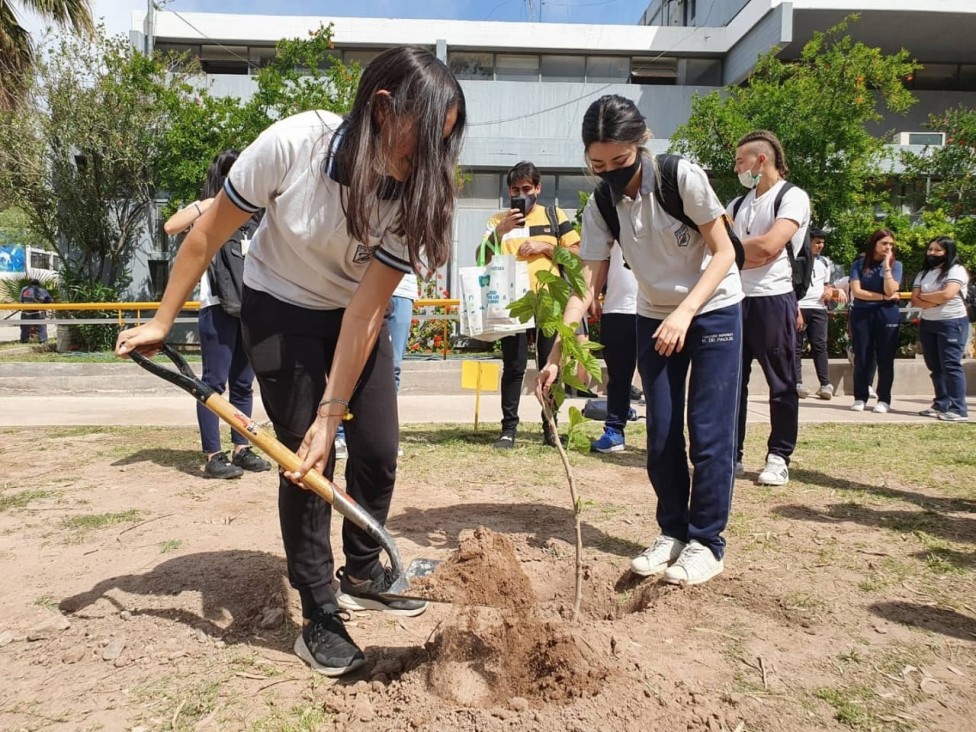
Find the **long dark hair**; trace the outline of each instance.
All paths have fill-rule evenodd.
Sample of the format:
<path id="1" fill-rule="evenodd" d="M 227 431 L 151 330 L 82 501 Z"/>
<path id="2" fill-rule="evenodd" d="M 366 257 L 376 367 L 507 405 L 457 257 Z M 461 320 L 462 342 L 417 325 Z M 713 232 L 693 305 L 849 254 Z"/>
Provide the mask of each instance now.
<path id="1" fill-rule="evenodd" d="M 644 118 L 634 102 L 628 98 L 617 95 L 604 95 L 592 103 L 584 114 L 582 125 L 582 139 L 584 150 L 588 150 L 591 144 L 599 142 L 608 142 L 642 147 L 649 137 L 649 132 Z"/>
<path id="2" fill-rule="evenodd" d="M 786 160 L 785 152 L 781 143 L 777 136 L 772 132 L 768 130 L 756 130 L 742 137 L 736 144 L 736 148 L 752 143 L 761 143 L 766 145 L 773 151 L 774 157 L 774 166 L 782 178 L 788 178 L 790 172 Z"/>
<path id="3" fill-rule="evenodd" d="M 385 113 L 388 120 L 396 117 L 413 122 L 417 130 L 417 145 L 409 178 L 400 186 L 398 235 L 403 235 L 412 265 L 418 269 L 422 250 L 429 268 L 439 267 L 447 261 L 451 247 L 451 233 L 457 188 L 455 170 L 466 122 L 465 98 L 460 85 L 444 63 L 428 50 L 414 47 L 399 47 L 383 52 L 368 64 L 361 77 L 353 106 L 343 126 L 345 139 L 335 154 L 335 165 L 349 173 L 348 196 L 342 195 L 349 236 L 363 243 L 368 240 L 371 218 L 378 205 L 378 194 L 386 180 L 387 171 L 378 113 Z M 447 114 L 452 107 L 457 110 L 457 120 L 451 133 L 445 140 L 443 132 Z M 382 90 L 389 92 L 389 96 L 376 94 Z"/>
<path id="4" fill-rule="evenodd" d="M 886 237 L 895 238 L 894 232 L 886 229 L 878 229 L 868 238 L 865 245 L 862 250 L 862 272 L 866 272 L 874 268 L 875 264 L 880 264 L 882 260 L 875 260 L 875 250 L 877 242 Z M 894 245 L 891 252 L 894 254 Z"/>
<path id="5" fill-rule="evenodd" d="M 214 198 L 223 188 L 225 180 L 232 166 L 239 156 L 239 151 L 235 149 L 227 149 L 216 155 L 213 160 L 208 170 L 203 192 L 202 199 Z"/>
<path id="6" fill-rule="evenodd" d="M 941 271 L 938 277 L 938 281 L 944 281 L 949 271 L 954 265 L 958 264 L 957 247 L 956 241 L 952 238 L 943 236 L 935 238 L 929 242 L 929 246 L 933 243 L 937 243 L 945 250 L 946 256 L 945 262 L 941 267 Z M 923 259 L 923 267 L 921 271 L 922 275 L 926 274 L 930 269 L 925 268 Z"/>

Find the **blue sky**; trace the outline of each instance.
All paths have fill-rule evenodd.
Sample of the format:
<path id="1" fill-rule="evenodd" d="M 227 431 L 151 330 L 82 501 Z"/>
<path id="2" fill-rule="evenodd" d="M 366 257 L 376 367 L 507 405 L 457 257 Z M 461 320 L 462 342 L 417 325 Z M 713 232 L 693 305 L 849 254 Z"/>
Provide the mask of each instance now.
<path id="1" fill-rule="evenodd" d="M 533 0 L 531 16 L 527 0 L 358 0 L 353 3 L 346 0 L 201 0 L 155 0 L 175 12 L 229 12 L 255 14 L 289 14 L 325 17 L 336 16 L 426 18 L 512 21 L 539 20 L 539 0 Z M 618 24 L 635 25 L 651 0 L 543 0 L 541 6 L 543 22 Z M 128 34 L 133 10 L 145 13 L 147 0 L 91 0 L 95 15 L 103 22 L 109 35 Z M 38 38 L 43 28 L 42 22 L 15 3 L 15 10 L 29 32 Z"/>
<path id="2" fill-rule="evenodd" d="M 266 0 L 171 0 L 165 5 L 170 9 L 181 11 L 291 14 L 324 16 L 333 15 L 353 15 L 361 17 L 386 17 L 516 21 L 539 20 L 540 0 L 533 0 L 531 15 L 526 0 L 360 0 L 353 4 L 345 0 L 278 0 L 273 5 Z M 548 22 L 636 24 L 650 0 L 553 0 L 549 2 L 541 0 L 542 21 Z"/>

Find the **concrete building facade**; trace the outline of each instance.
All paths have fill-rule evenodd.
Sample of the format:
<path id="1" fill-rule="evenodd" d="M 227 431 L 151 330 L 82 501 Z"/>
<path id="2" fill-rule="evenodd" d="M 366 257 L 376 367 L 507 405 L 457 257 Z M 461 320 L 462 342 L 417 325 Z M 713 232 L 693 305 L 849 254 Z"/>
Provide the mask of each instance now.
<path id="1" fill-rule="evenodd" d="M 862 16 L 850 31 L 858 39 L 892 53 L 904 46 L 926 67 L 909 82 L 920 101 L 907 116 L 882 120 L 875 132 L 918 132 L 929 115 L 958 105 L 976 106 L 976 47 L 969 40 L 976 35 L 976 4 L 969 0 L 677 0 L 652 0 L 635 26 L 331 17 L 259 16 L 158 11 L 133 14 L 131 38 L 136 47 L 189 52 L 199 58 L 213 94 L 247 97 L 255 90 L 254 72 L 271 59 L 278 39 L 302 37 L 321 24 L 333 23 L 336 57 L 365 64 L 386 48 L 401 45 L 424 45 L 444 60 L 461 80 L 467 99 L 469 126 L 461 163 L 470 178 L 462 194 L 455 223 L 455 255 L 445 275 L 452 286 L 457 267 L 472 264 L 486 221 L 506 201 L 503 172 L 519 160 L 533 160 L 543 171 L 543 203 L 556 203 L 573 215 L 581 191 L 591 191 L 594 183 L 584 175 L 579 123 L 587 106 L 602 94 L 615 93 L 635 99 L 655 136 L 653 148 L 664 151 L 675 128 L 689 117 L 693 96 L 745 81 L 760 54 L 774 49 L 784 60 L 795 59 L 814 32 L 830 27 L 854 11 Z M 142 296 L 153 294 L 171 254 L 156 242 L 133 263 L 134 288 Z"/>

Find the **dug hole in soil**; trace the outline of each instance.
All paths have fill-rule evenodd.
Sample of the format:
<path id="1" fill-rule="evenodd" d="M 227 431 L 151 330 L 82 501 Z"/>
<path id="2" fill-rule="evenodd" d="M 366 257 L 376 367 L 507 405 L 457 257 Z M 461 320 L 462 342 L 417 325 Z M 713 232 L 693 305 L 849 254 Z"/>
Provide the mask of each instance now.
<path id="1" fill-rule="evenodd" d="M 544 618 L 530 582 L 516 557 L 511 539 L 483 527 L 460 541 L 458 549 L 430 576 L 414 580 L 413 591 L 432 600 L 453 603 L 455 612 L 434 631 L 425 648 L 427 656 L 426 672 L 431 691 L 442 698 L 470 707 L 489 707 L 521 699 L 536 705 L 596 695 L 611 672 L 597 662 L 588 660 L 581 641 L 560 617 Z"/>

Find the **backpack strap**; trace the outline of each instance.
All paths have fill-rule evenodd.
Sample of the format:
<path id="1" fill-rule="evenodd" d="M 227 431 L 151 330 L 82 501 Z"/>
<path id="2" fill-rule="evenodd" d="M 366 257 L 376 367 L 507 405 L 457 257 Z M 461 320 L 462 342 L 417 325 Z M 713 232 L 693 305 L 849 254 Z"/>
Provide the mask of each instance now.
<path id="1" fill-rule="evenodd" d="M 698 231 L 698 226 L 685 214 L 678 184 L 678 166 L 682 158 L 677 155 L 663 154 L 656 156 L 657 169 L 658 174 L 654 194 L 659 203 L 670 216 L 681 221 L 693 230 Z"/>
<path id="2" fill-rule="evenodd" d="M 778 213 L 783 199 L 788 190 L 789 190 L 795 186 L 789 181 L 784 181 L 783 185 L 775 198 L 773 206 L 774 220 L 778 217 Z M 792 241 L 792 237 L 791 240 L 787 242 L 786 248 L 791 267 L 795 262 L 796 256 L 793 250 Z"/>
<path id="3" fill-rule="evenodd" d="M 593 197 L 595 198 L 597 207 L 601 215 L 608 227 L 615 241 L 619 242 L 620 230 L 620 223 L 608 182 L 601 182 L 594 191 Z"/>
<path id="4" fill-rule="evenodd" d="M 732 218 L 733 222 L 734 222 L 742 205 L 743 204 L 747 194 L 734 198 L 732 204 Z"/>
<path id="5" fill-rule="evenodd" d="M 555 205 L 545 206 L 545 212 L 553 234 L 556 240 L 556 246 L 560 246 L 562 242 L 562 235 L 559 230 L 559 225 L 558 216 Z"/>

